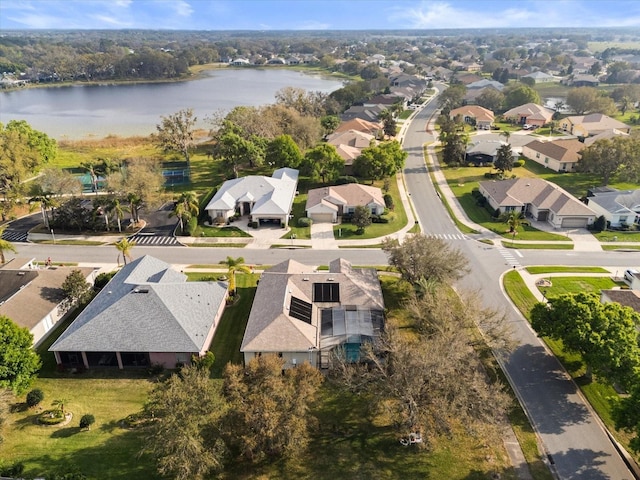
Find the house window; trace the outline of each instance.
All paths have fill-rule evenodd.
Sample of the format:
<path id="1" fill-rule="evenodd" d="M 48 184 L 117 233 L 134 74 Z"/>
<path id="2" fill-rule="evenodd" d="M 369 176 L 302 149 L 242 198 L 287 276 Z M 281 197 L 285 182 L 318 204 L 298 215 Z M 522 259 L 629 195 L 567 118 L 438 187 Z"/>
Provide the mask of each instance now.
<path id="1" fill-rule="evenodd" d="M 626 216 L 622 216 L 619 218 L 619 222 L 622 223 L 627 223 L 627 221 L 628 217 Z"/>
<path id="2" fill-rule="evenodd" d="M 549 158 L 547 157 L 545 157 L 544 163 L 547 164 L 549 163 Z"/>
<path id="3" fill-rule="evenodd" d="M 180 363 L 185 364 L 189 363 L 189 355 L 186 353 L 181 353 L 183 352 L 179 353 L 176 353 L 176 363 Z"/>
<path id="4" fill-rule="evenodd" d="M 536 154 L 536 158 L 540 158 L 540 154 L 538 151 Z"/>

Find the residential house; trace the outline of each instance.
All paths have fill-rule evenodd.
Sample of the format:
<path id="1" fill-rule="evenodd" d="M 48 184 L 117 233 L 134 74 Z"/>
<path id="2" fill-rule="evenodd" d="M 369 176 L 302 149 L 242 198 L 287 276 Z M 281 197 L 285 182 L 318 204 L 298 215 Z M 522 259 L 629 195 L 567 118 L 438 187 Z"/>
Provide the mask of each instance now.
<path id="1" fill-rule="evenodd" d="M 497 91 L 502 92 L 504 88 L 504 84 L 494 80 L 482 79 L 471 83 L 466 86 L 467 90 L 481 90 L 487 88 L 492 88 Z"/>
<path id="2" fill-rule="evenodd" d="M 386 109 L 390 108 L 397 104 L 403 104 L 404 98 L 394 94 L 380 94 L 364 101 L 363 104 L 364 107 L 369 107 L 382 106 Z"/>
<path id="3" fill-rule="evenodd" d="M 207 352 L 224 309 L 227 295 L 227 284 L 222 282 L 187 282 L 187 276 L 175 270 L 169 265 L 153 257 L 146 255 L 125 265 L 85 308 L 48 350 L 53 352 L 59 365 L 76 368 L 109 367 L 121 368 L 136 367 L 147 367 L 154 364 L 160 364 L 167 368 L 174 368 L 180 364 L 189 364 L 194 356 L 202 356 Z"/>
<path id="4" fill-rule="evenodd" d="M 586 86 L 591 87 L 597 87 L 599 84 L 599 79 L 593 75 L 587 74 L 573 74 L 566 78 L 561 83 L 575 87 L 582 87 Z"/>
<path id="5" fill-rule="evenodd" d="M 607 139 L 607 140 L 615 138 L 617 136 L 628 136 L 629 134 L 616 129 L 609 129 L 588 137 L 584 139 L 584 145 L 589 146 L 598 141 Z"/>
<path id="6" fill-rule="evenodd" d="M 383 105 L 366 106 L 362 105 L 352 106 L 343 112 L 340 116 L 341 121 L 344 122 L 354 119 L 359 119 L 374 123 L 378 122 L 379 114 L 383 111 L 387 109 L 387 106 Z"/>
<path id="7" fill-rule="evenodd" d="M 618 228 L 640 223 L 640 189 L 620 191 L 611 188 L 612 191 L 598 192 L 592 192 L 587 198 L 587 205 L 599 216 L 604 216 L 611 227 Z"/>
<path id="8" fill-rule="evenodd" d="M 13 258 L 0 267 L 0 314 L 9 318 L 20 327 L 27 328 L 33 336 L 33 342 L 36 347 L 48 337 L 58 323 L 65 318 L 68 311 L 68 306 L 65 302 L 66 296 L 62 288 L 65 280 L 74 270 L 79 270 L 92 287 L 95 279 L 95 269 L 85 267 L 75 267 L 53 266 L 46 268 L 37 266 L 33 259 Z"/>
<path id="9" fill-rule="evenodd" d="M 600 298 L 601 303 L 618 303 L 623 306 L 633 309 L 635 312 L 640 313 L 640 290 L 632 289 L 611 289 L 609 290 L 602 290 Z"/>
<path id="10" fill-rule="evenodd" d="M 540 71 L 536 71 L 523 76 L 520 78 L 530 78 L 536 83 L 549 83 L 557 81 L 556 77 L 547 73 Z"/>
<path id="11" fill-rule="evenodd" d="M 523 156 L 537 163 L 557 172 L 574 172 L 580 158 L 579 152 L 585 147 L 585 144 L 576 139 L 559 139 L 551 141 L 545 141 L 535 140 L 523 146 L 522 151 Z"/>
<path id="12" fill-rule="evenodd" d="M 335 186 L 318 188 L 309 190 L 305 209 L 309 218 L 316 222 L 331 222 L 335 223 L 345 214 L 354 214 L 356 206 L 363 206 L 369 209 L 373 215 L 380 215 L 384 213 L 385 207 L 384 197 L 380 188 L 353 183 Z"/>
<path id="13" fill-rule="evenodd" d="M 514 123 L 522 125 L 527 124 L 540 127 L 548 123 L 552 120 L 554 112 L 550 109 L 533 103 L 528 103 L 511 109 L 503 114 L 504 118 L 510 120 Z"/>
<path id="14" fill-rule="evenodd" d="M 615 129 L 620 132 L 630 134 L 631 127 L 619 121 L 601 113 L 592 113 L 586 115 L 570 116 L 560 120 L 560 128 L 565 131 L 580 137 L 586 137 L 598 134 Z"/>
<path id="15" fill-rule="evenodd" d="M 358 118 L 354 118 L 347 121 L 343 121 L 336 129 L 333 133 L 343 132 L 353 130 L 365 133 L 370 134 L 378 138 L 382 135 L 383 125 L 377 121 L 373 122 L 365 120 Z"/>
<path id="16" fill-rule="evenodd" d="M 363 149 L 371 146 L 377 144 L 376 137 L 373 135 L 355 130 L 346 130 L 348 131 L 336 132 L 327 136 L 327 143 L 335 146 L 338 153 L 345 162 L 345 175 L 352 175 L 352 168 L 354 160 L 359 157 Z"/>
<path id="17" fill-rule="evenodd" d="M 245 58 L 240 57 L 235 59 L 230 63 L 235 66 L 246 66 L 251 65 L 251 61 Z"/>
<path id="18" fill-rule="evenodd" d="M 450 113 L 450 118 L 454 119 L 458 116 L 460 116 L 464 122 L 475 126 L 479 129 L 489 130 L 493 124 L 494 120 L 494 113 L 490 110 L 480 106 L 474 105 L 467 105 L 451 110 Z"/>
<path id="19" fill-rule="evenodd" d="M 555 228 L 585 228 L 593 223 L 597 215 L 593 210 L 556 185 L 537 178 L 519 178 L 497 181 L 484 181 L 479 183 L 479 191 L 486 199 L 491 207 L 497 210 L 500 214 L 517 211 L 537 221 L 545 221 Z"/>
<path id="20" fill-rule="evenodd" d="M 465 164 L 473 164 L 476 166 L 492 164 L 496 159 L 499 148 L 508 143 L 497 140 L 478 140 L 467 147 L 465 154 Z M 512 154 L 514 161 L 518 159 L 518 154 L 512 150 Z"/>
<path id="21" fill-rule="evenodd" d="M 329 263 L 329 271 L 320 271 L 292 260 L 285 261 L 263 272 L 259 282 L 241 346 L 245 363 L 256 357 L 267 354 L 277 355 L 284 359 L 284 368 L 291 368 L 305 362 L 324 369 L 328 366 L 331 352 L 339 346 L 349 361 L 358 361 L 362 345 L 377 338 L 384 329 L 384 301 L 379 280 L 375 269 L 354 268 L 348 261 L 339 258 Z"/>
<path id="22" fill-rule="evenodd" d="M 272 177 L 253 175 L 226 181 L 205 207 L 211 222 L 225 222 L 235 215 L 250 215 L 250 221 L 261 223 L 270 223 L 277 222 L 285 228 L 288 224 L 288 220 L 297 190 L 298 170 L 287 168 L 282 168 L 274 171 Z"/>

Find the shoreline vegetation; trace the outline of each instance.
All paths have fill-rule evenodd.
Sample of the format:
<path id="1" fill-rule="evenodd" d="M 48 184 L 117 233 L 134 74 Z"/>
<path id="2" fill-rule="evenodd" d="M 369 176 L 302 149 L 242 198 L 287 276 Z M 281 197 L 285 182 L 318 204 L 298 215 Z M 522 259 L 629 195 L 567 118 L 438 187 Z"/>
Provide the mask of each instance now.
<path id="1" fill-rule="evenodd" d="M 207 77 L 207 72 L 218 70 L 227 69 L 286 69 L 294 71 L 298 71 L 309 74 L 321 75 L 332 79 L 339 78 L 348 81 L 353 78 L 339 72 L 331 72 L 327 70 L 316 66 L 294 65 L 259 65 L 239 66 L 227 63 L 216 62 L 207 64 L 190 66 L 188 74 L 173 78 L 129 80 L 124 79 L 122 80 L 96 81 L 78 80 L 49 83 L 28 83 L 21 86 L 2 88 L 0 92 L 12 92 L 26 89 L 47 88 L 54 88 L 74 86 L 99 86 L 132 85 L 175 83 L 197 80 Z"/>

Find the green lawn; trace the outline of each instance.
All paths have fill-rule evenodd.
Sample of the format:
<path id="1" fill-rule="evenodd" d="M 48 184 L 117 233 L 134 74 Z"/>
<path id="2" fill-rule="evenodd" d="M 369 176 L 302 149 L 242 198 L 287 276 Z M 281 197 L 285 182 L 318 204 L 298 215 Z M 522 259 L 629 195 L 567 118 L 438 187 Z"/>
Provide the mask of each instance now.
<path id="1" fill-rule="evenodd" d="M 608 273 L 608 270 L 601 267 L 572 266 L 571 266 L 531 266 L 526 268 L 527 272 L 534 275 L 538 274 L 555 273 Z"/>
<path id="2" fill-rule="evenodd" d="M 480 436 L 469 435 L 462 425 L 456 426 L 451 436 L 435 439 L 428 449 L 404 447 L 398 442 L 399 433 L 381 412 L 367 412 L 363 398 L 339 391 L 325 382 L 319 401 L 312 406 L 312 412 L 318 419 L 319 429 L 314 432 L 309 450 L 297 458 L 252 464 L 235 462 L 218 478 L 227 479 L 242 479 L 346 478 L 441 478 L 465 480 L 491 480 L 497 472 L 502 479 L 516 479 L 501 442 L 492 443 Z M 24 410 L 11 412 L 1 456 L 9 463 L 24 461 L 27 476 L 50 475 L 54 472 L 80 471 L 92 479 L 157 479 L 152 459 L 146 455 L 139 456 L 144 435 L 144 431 L 121 428 L 120 421 L 128 415 L 140 411 L 155 379 L 140 371 L 94 370 L 80 374 L 56 372 L 52 354 L 44 353 L 43 375 L 34 384 L 45 392 L 44 407 L 59 397 L 66 400 L 66 409 L 74 413 L 74 420 L 71 425 L 60 427 L 42 427 L 33 423 L 34 411 Z M 239 274 L 237 278 L 239 301 L 226 309 L 211 346 L 216 358 L 213 375 L 217 380 L 226 362 L 241 363 L 240 345 L 255 292 L 258 276 Z M 402 300 L 409 293 L 395 277 L 384 276 L 382 282 L 390 322 L 403 322 Z M 528 451 L 534 466 L 543 464 L 535 451 L 535 436 L 522 418 L 518 423 L 517 431 Z M 94 413 L 97 422 L 90 431 L 79 431 L 77 420 L 84 413 Z M 189 272 L 189 280 L 217 278 L 221 272 Z M 543 469 L 533 468 L 536 480 L 548 480 Z M 40 350 L 44 352 L 64 328 L 64 325 Z"/>
<path id="3" fill-rule="evenodd" d="M 599 241 L 604 242 L 618 242 L 622 243 L 629 242 L 640 242 L 640 232 L 636 231 L 604 231 L 602 232 L 594 233 L 594 235 Z"/>
<path id="4" fill-rule="evenodd" d="M 42 404 L 34 409 L 25 409 L 23 403 L 16 404 L 3 432 L 4 438 L 0 458 L 11 464 L 21 461 L 25 467 L 25 476 L 32 477 L 79 471 L 91 479 L 104 479 L 127 480 L 133 478 L 156 478 L 152 460 L 147 454 L 139 456 L 144 432 L 122 428 L 119 423 L 125 417 L 140 410 L 153 383 L 153 378 L 146 376 L 146 372 L 134 371 L 121 372 L 117 370 L 89 371 L 81 374 L 61 373 L 57 371 L 53 354 L 47 351 L 50 346 L 71 322 L 70 318 L 58 326 L 54 332 L 41 346 L 38 351 L 43 361 L 43 367 L 32 388 L 41 388 L 45 396 Z M 65 410 L 73 413 L 73 419 L 68 425 L 57 427 L 45 427 L 35 423 L 37 412 L 49 408 L 55 399 L 65 399 Z M 80 431 L 79 420 L 86 413 L 94 414 L 96 422 L 89 431 Z M 24 402 L 24 395 L 18 398 L 18 402 Z"/>
<path id="5" fill-rule="evenodd" d="M 549 243 L 540 243 L 536 244 L 530 243 L 521 243 L 509 241 L 501 242 L 505 248 L 520 249 L 530 249 L 553 250 L 573 250 L 574 246 L 573 244 Z"/>
<path id="6" fill-rule="evenodd" d="M 630 451 L 629 446 L 630 436 L 624 432 L 617 431 L 611 417 L 611 398 L 616 398 L 618 394 L 612 387 L 595 379 L 589 383 L 584 379 L 585 367 L 580 355 L 565 351 L 562 342 L 551 340 L 545 336 L 544 341 L 574 379 L 589 402 L 612 434 Z M 591 291 L 598 292 L 602 288 L 610 288 L 616 284 L 607 277 L 551 277 L 553 287 L 547 288 L 548 296 L 552 296 L 570 291 Z M 537 301 L 526 285 L 517 271 L 510 271 L 503 278 L 503 284 L 507 294 L 525 318 L 530 319 L 529 313 Z"/>
<path id="7" fill-rule="evenodd" d="M 539 288 L 544 292 L 545 296 L 550 297 L 568 293 L 578 293 L 582 292 L 591 293 L 598 293 L 602 290 L 610 289 L 614 287 L 623 285 L 615 282 L 608 277 L 579 277 L 564 276 L 560 277 L 551 277 L 552 286 Z"/>
<path id="8" fill-rule="evenodd" d="M 396 178 L 391 178 L 389 184 L 389 194 L 392 196 L 394 204 L 394 210 L 390 211 L 387 216 L 392 220 L 388 223 L 373 223 L 366 227 L 364 234 L 358 234 L 356 226 L 349 223 L 344 223 L 334 226 L 334 235 L 336 239 L 367 239 L 383 237 L 392 233 L 396 232 L 406 226 L 407 222 L 407 214 L 399 195 L 399 191 Z M 382 187 L 383 181 L 376 181 L 373 186 Z"/>

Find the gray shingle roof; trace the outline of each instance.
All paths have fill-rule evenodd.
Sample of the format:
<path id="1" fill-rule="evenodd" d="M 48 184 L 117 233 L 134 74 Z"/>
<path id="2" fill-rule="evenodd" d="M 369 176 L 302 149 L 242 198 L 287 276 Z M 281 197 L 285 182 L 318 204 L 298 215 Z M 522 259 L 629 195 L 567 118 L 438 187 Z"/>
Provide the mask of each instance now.
<path id="1" fill-rule="evenodd" d="M 208 334 L 213 326 L 221 303 L 225 301 L 227 286 L 220 282 L 186 282 L 186 276 L 171 269 L 170 265 L 150 256 L 145 256 L 124 266 L 84 310 L 51 347 L 50 351 L 193 352 L 203 349 Z"/>
<path id="2" fill-rule="evenodd" d="M 380 285 L 376 271 L 371 269 L 354 269 L 349 262 L 342 258 L 331 262 L 329 271 L 315 271 L 310 267 L 292 260 L 276 265 L 263 273 L 259 283 L 241 347 L 241 352 L 270 352 L 305 351 L 310 347 L 318 347 L 319 333 L 318 307 L 325 305 L 330 307 L 336 304 L 313 304 L 313 287 L 314 283 L 335 283 L 340 285 L 340 304 L 360 306 L 376 310 L 384 310 L 384 302 Z M 311 324 L 290 316 L 289 307 L 292 296 L 313 305 Z"/>

